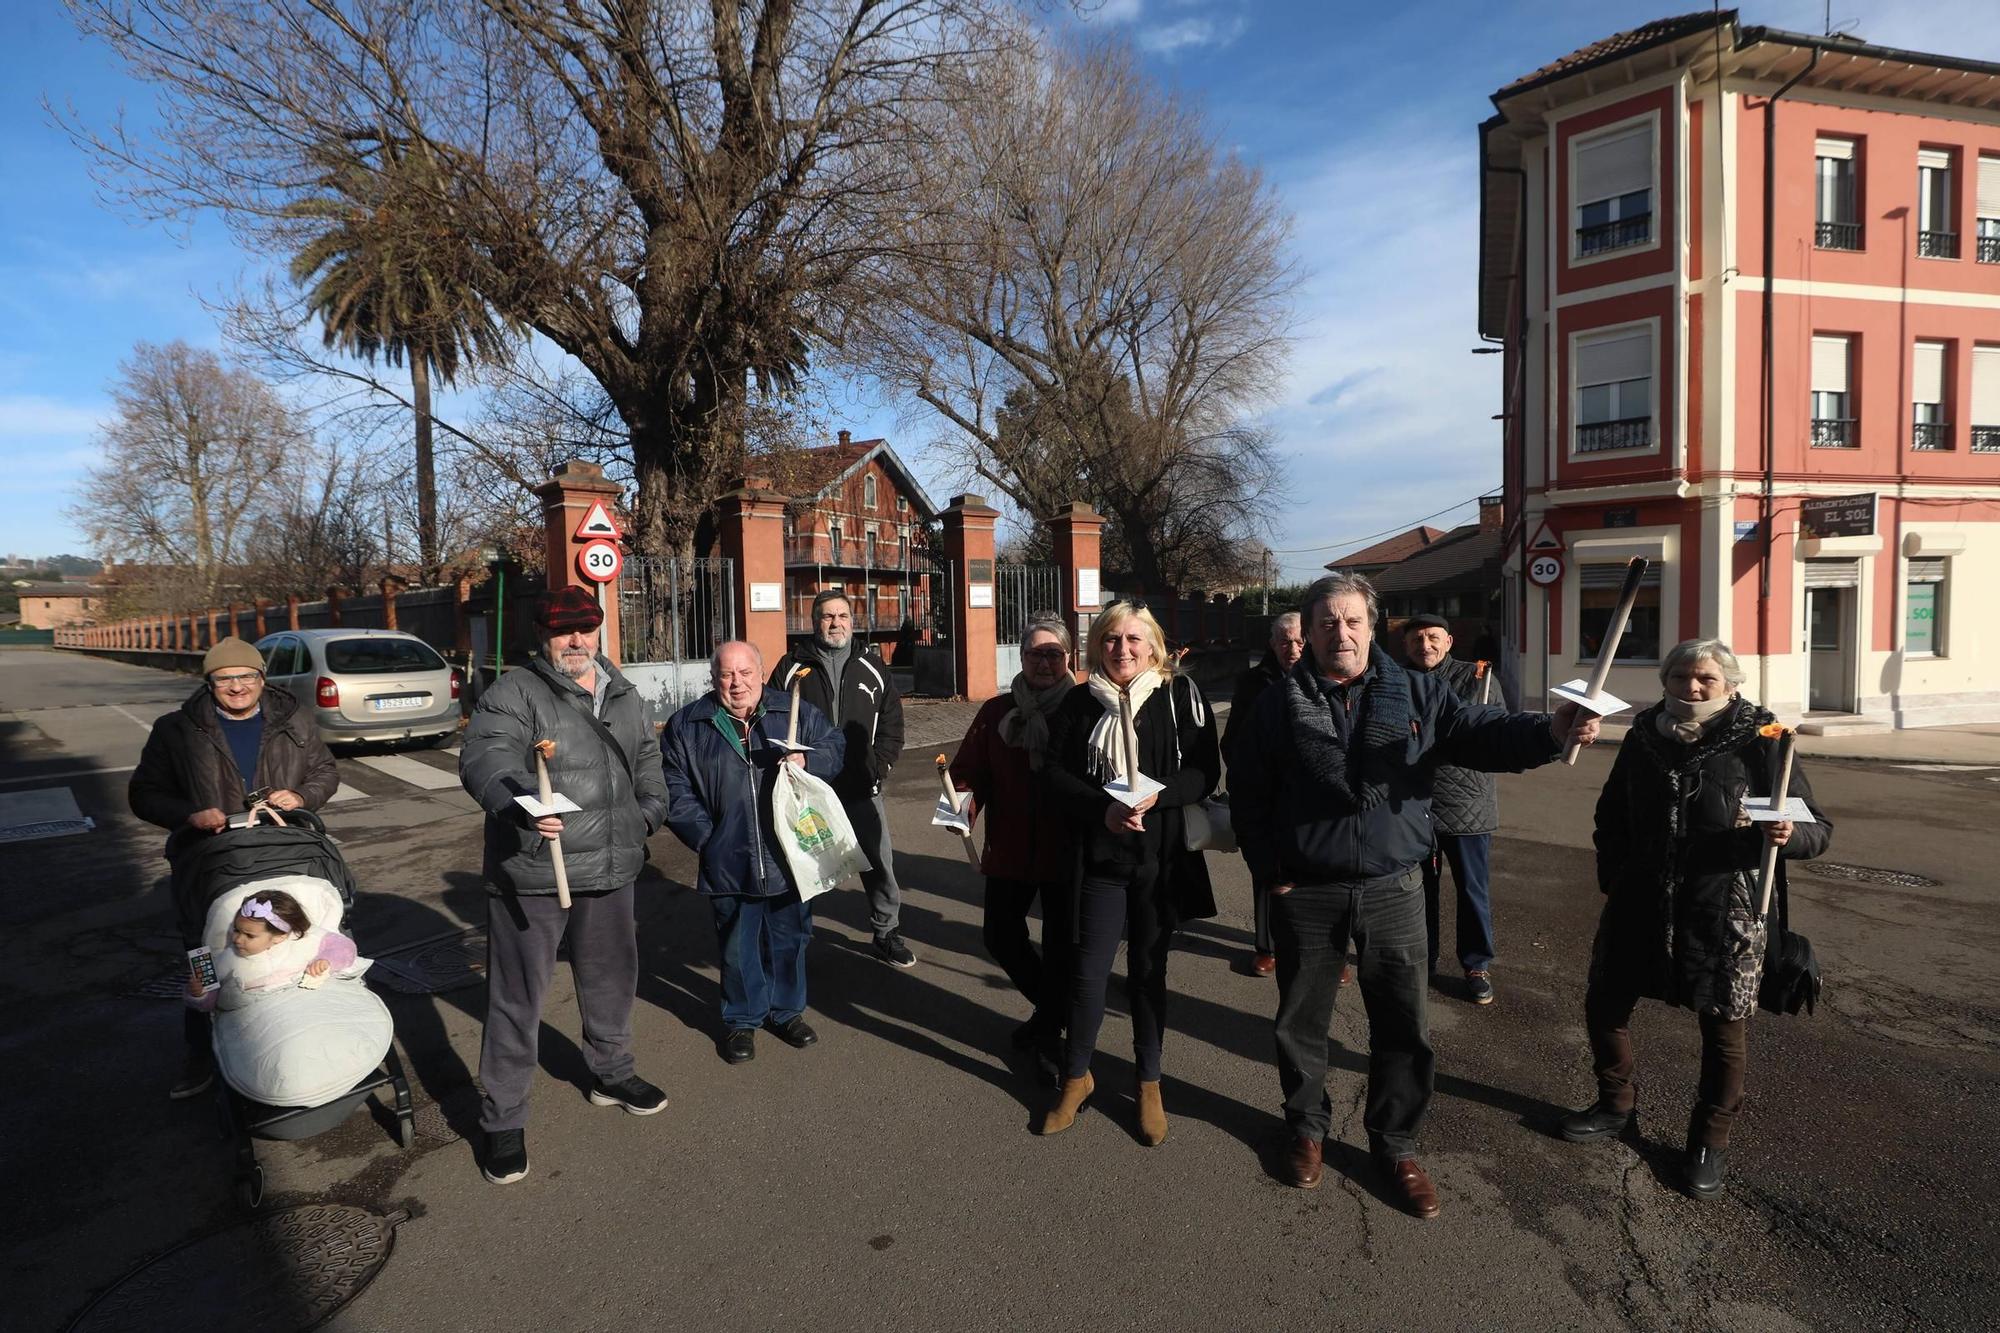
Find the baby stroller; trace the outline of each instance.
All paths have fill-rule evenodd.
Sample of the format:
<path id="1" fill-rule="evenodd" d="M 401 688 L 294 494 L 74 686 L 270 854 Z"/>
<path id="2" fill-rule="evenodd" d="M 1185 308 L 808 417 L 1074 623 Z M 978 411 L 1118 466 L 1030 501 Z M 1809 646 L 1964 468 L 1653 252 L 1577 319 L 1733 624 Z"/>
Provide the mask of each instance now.
<path id="1" fill-rule="evenodd" d="M 230 918 L 261 882 L 297 897 L 316 927 L 339 930 L 360 944 L 350 916 L 355 890 L 354 878 L 317 816 L 303 809 L 280 813 L 263 809 L 276 822 L 262 823 L 254 812 L 248 826 L 226 828 L 188 849 L 174 876 L 176 904 L 185 921 L 203 921 L 203 941 L 214 951 L 224 944 Z M 240 1199 L 253 1210 L 262 1203 L 265 1176 L 255 1154 L 256 1140 L 301 1140 L 327 1131 L 370 1102 L 373 1091 L 387 1087 L 392 1094 L 396 1138 L 406 1150 L 415 1143 L 411 1095 L 385 1005 L 359 985 L 341 1001 L 349 1021 L 315 1024 L 314 1040 L 323 1040 L 329 1027 L 351 1070 L 356 1042 L 370 1042 L 369 1052 L 387 1044 L 377 1064 L 355 1083 L 340 1075 L 333 1089 L 315 1088 L 303 1105 L 269 1105 L 238 1090 L 270 1071 L 249 1063 L 217 1036 L 216 1045 L 218 1114 L 222 1134 L 235 1143 L 235 1184 Z M 264 1077 L 256 1086 L 286 1086 Z"/>

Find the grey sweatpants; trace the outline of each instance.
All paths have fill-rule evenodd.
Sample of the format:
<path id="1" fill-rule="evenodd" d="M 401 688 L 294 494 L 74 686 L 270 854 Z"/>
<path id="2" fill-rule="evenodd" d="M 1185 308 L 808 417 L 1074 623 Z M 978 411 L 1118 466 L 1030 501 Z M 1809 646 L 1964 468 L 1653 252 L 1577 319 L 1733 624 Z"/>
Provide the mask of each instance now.
<path id="1" fill-rule="evenodd" d="M 601 1081 L 615 1083 L 632 1074 L 631 1023 L 638 969 L 633 886 L 609 892 L 573 895 L 573 908 L 566 914 L 553 894 L 489 897 L 488 1002 L 480 1055 L 480 1077 L 484 1090 L 480 1123 L 485 1131 L 526 1128 L 529 1096 L 538 1062 L 538 1042 L 543 1002 L 555 965 L 558 946 L 567 934 L 588 1069 Z"/>
<path id="2" fill-rule="evenodd" d="M 860 875 L 868 899 L 873 931 L 877 938 L 900 927 L 900 887 L 895 876 L 892 848 L 884 800 L 878 791 L 870 800 L 843 800 L 843 807 L 862 850 L 869 859 L 869 868 Z"/>

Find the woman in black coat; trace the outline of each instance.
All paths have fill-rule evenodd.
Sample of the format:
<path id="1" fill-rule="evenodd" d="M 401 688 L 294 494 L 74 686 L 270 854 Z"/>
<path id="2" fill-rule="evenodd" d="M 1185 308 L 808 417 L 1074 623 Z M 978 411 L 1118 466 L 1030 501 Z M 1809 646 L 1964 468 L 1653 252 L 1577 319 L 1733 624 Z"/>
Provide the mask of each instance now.
<path id="1" fill-rule="evenodd" d="M 1066 1130 L 1095 1086 L 1089 1067 L 1104 1014 L 1109 973 L 1122 935 L 1128 938 L 1128 986 L 1134 1031 L 1139 1138 L 1156 1147 L 1168 1133 L 1159 1084 L 1166 990 L 1165 968 L 1171 935 L 1179 921 L 1214 915 L 1212 890 L 1201 855 L 1184 850 L 1182 810 L 1211 794 L 1219 779 L 1220 759 L 1213 716 L 1192 680 L 1174 674 L 1160 627 L 1143 605 L 1116 601 L 1095 618 L 1086 647 L 1089 685 L 1069 692 L 1051 722 L 1049 784 L 1077 833 L 1073 940 L 1069 962 L 1067 1040 L 1060 1096 L 1041 1121 L 1041 1134 Z M 1131 808 L 1106 793 L 1106 783 L 1129 777 L 1120 716 L 1120 698 L 1131 702 L 1140 773 L 1164 785 Z"/>
<path id="2" fill-rule="evenodd" d="M 1629 1019 L 1639 997 L 1655 998 L 1696 1012 L 1702 1032 L 1701 1072 L 1687 1135 L 1687 1186 L 1696 1197 L 1714 1197 L 1721 1189 L 1723 1154 L 1743 1099 L 1748 1020 L 1755 1009 L 1771 921 L 1758 916 L 1760 866 L 1766 841 L 1781 847 L 1773 909 L 1783 900 L 1784 860 L 1816 858 L 1830 845 L 1831 825 L 1795 764 L 1789 794 L 1803 798 L 1815 822 L 1748 822 L 1744 796 L 1769 796 L 1777 779 L 1778 737 L 1772 714 L 1736 693 L 1745 675 L 1728 647 L 1716 640 L 1691 640 L 1677 645 L 1661 663 L 1664 699 L 1636 716 L 1597 804 L 1595 838 L 1600 889 L 1607 898 L 1592 951 L 1585 1012 L 1599 1092 L 1596 1104 L 1563 1118 L 1561 1134 L 1576 1143 L 1616 1136 L 1629 1121 L 1636 1096 Z"/>

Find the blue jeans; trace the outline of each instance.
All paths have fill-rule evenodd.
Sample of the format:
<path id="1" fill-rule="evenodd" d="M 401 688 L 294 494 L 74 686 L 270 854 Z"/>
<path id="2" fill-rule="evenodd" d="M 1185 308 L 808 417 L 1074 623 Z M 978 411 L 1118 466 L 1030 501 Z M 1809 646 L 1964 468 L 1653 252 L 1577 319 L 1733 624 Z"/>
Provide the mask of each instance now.
<path id="1" fill-rule="evenodd" d="M 1435 1058 L 1427 1036 L 1427 978 L 1424 965 L 1425 941 L 1418 871 L 1413 867 L 1399 877 L 1359 883 L 1302 884 L 1272 899 L 1279 999 L 1274 1036 L 1287 1125 L 1295 1135 L 1320 1141 L 1331 1128 L 1331 1104 L 1325 1089 L 1328 1038 L 1349 940 L 1358 950 L 1358 985 L 1369 1022 L 1369 1067 L 1364 1119 L 1372 1153 L 1386 1162 L 1415 1155 L 1418 1131 L 1433 1091 Z"/>
<path id="2" fill-rule="evenodd" d="M 780 896 L 719 895 L 711 899 L 721 961 L 722 1018 L 726 1029 L 757 1028 L 768 1022 L 783 1023 L 801 1015 L 807 1003 L 806 954 L 812 931 L 811 908 L 792 891 Z"/>
<path id="3" fill-rule="evenodd" d="M 1495 956 L 1491 919 L 1489 875 L 1491 834 L 1457 835 L 1438 833 L 1439 851 L 1423 863 L 1426 920 L 1430 967 L 1435 971 L 1439 950 L 1440 895 L 1443 870 L 1440 860 L 1449 862 L 1456 891 L 1456 941 L 1460 964 L 1466 972 L 1488 969 Z"/>
<path id="4" fill-rule="evenodd" d="M 1087 1074 L 1105 1013 L 1109 978 L 1121 940 L 1130 935 L 1127 957 L 1127 987 L 1138 1079 L 1151 1082 L 1160 1080 L 1166 997 L 1166 964 L 1172 933 L 1159 927 L 1154 897 L 1156 888 L 1150 872 L 1093 867 L 1084 873 L 1077 910 L 1077 938 L 1069 965 L 1065 1078 L 1076 1079 Z"/>

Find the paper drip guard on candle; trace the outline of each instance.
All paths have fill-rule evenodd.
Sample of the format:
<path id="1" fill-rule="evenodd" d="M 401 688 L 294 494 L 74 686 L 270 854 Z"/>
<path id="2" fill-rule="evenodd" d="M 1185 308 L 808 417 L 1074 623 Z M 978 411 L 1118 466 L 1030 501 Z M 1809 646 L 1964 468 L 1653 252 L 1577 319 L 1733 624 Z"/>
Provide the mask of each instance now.
<path id="1" fill-rule="evenodd" d="M 553 792 L 550 802 L 545 803 L 533 795 L 518 795 L 513 798 L 514 802 L 536 818 L 552 817 L 574 812 L 580 813 L 583 809 L 565 795 Z"/>
<path id="2" fill-rule="evenodd" d="M 1550 693 L 1560 700 L 1577 704 L 1582 710 L 1600 717 L 1612 716 L 1631 707 L 1629 703 L 1602 690 L 1591 694 L 1587 680 L 1579 678 L 1574 680 L 1550 687 Z"/>

